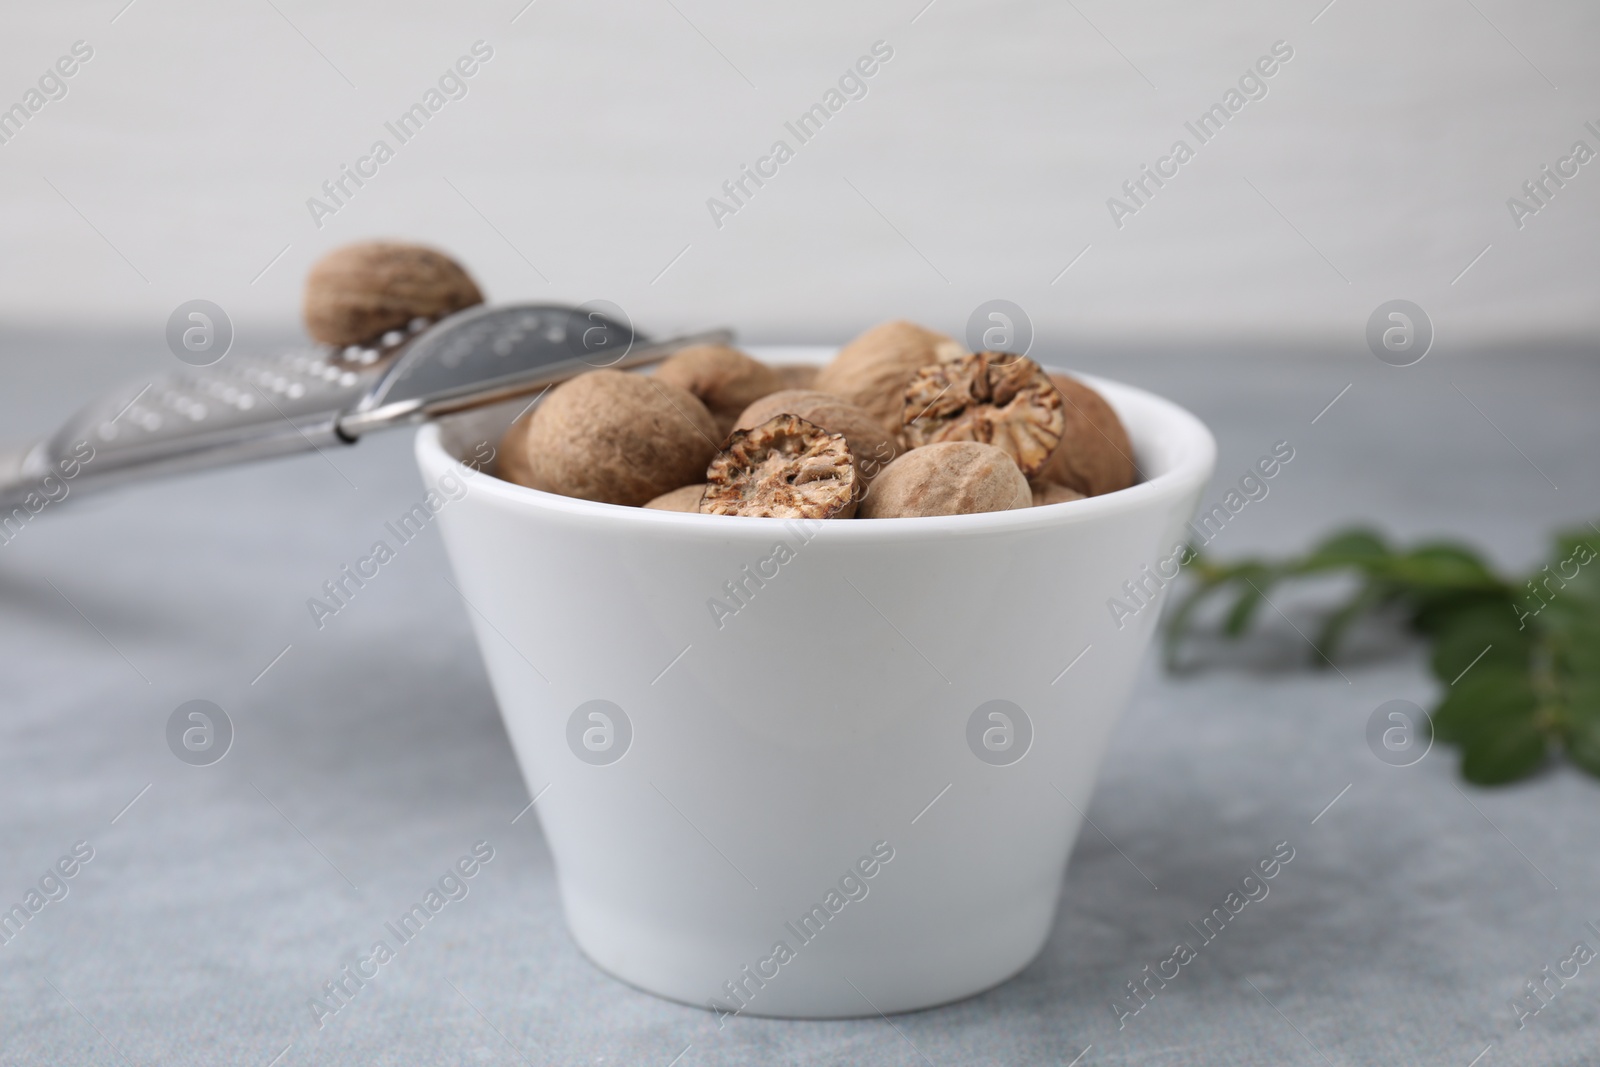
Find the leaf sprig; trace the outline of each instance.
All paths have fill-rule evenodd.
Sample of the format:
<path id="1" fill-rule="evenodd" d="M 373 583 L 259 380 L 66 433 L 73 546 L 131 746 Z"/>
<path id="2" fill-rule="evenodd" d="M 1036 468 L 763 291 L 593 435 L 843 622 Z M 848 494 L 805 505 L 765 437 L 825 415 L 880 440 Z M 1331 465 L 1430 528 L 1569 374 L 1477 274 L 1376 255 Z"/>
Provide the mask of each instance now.
<path id="1" fill-rule="evenodd" d="M 1467 780 L 1484 785 L 1507 783 L 1534 774 L 1556 751 L 1590 774 L 1600 777 L 1600 550 L 1600 526 L 1558 532 L 1552 561 L 1521 583 L 1501 577 L 1473 550 L 1455 542 L 1437 541 L 1398 550 L 1372 530 L 1356 528 L 1337 533 L 1300 558 L 1215 563 L 1191 550 L 1186 568 L 1196 582 L 1171 613 L 1166 634 L 1167 664 L 1177 670 L 1181 644 L 1202 602 L 1232 596 L 1220 630 L 1231 639 L 1243 635 L 1275 587 L 1299 579 L 1343 574 L 1357 579 L 1356 592 L 1326 614 L 1313 645 L 1328 666 L 1352 625 L 1378 611 L 1398 611 L 1431 646 L 1430 667 L 1445 691 L 1431 715 L 1435 739 L 1461 748 L 1461 773 Z"/>

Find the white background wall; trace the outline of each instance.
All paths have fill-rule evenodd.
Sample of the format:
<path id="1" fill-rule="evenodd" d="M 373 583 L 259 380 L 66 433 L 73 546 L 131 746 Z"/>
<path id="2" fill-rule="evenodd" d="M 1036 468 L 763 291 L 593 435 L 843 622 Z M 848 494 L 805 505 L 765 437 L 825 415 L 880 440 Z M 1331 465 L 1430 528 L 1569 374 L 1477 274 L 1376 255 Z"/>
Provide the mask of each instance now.
<path id="1" fill-rule="evenodd" d="M 0 22 L 0 105 L 14 101 L 77 39 L 91 43 L 95 56 L 0 154 L 0 316 L 15 324 L 123 324 L 158 331 L 173 306 L 196 296 L 218 301 L 241 323 L 291 323 L 306 265 L 327 248 L 368 234 L 421 238 L 458 254 L 496 299 L 614 300 L 651 331 L 730 322 L 755 339 L 832 339 L 893 314 L 959 331 L 978 301 L 1005 296 L 1058 336 L 1356 337 L 1377 303 L 1404 296 L 1429 309 L 1443 342 L 1595 334 L 1600 328 L 1600 160 L 1589 165 L 1519 232 L 1505 204 L 1524 182 L 1600 125 L 1600 8 L 1584 0 L 1214 0 L 1198 3 L 1097 0 L 900 0 L 894 3 L 731 4 L 700 0 L 487 0 L 326 5 L 304 0 L 97 0 L 93 3 L 8 4 Z M 479 38 L 495 57 L 344 209 L 317 229 L 305 202 Z M 1147 208 L 1116 229 L 1105 200 L 1169 145 L 1276 40 L 1288 41 L 1295 56 Z M 743 210 L 716 229 L 705 203 L 879 39 L 895 57 Z"/>

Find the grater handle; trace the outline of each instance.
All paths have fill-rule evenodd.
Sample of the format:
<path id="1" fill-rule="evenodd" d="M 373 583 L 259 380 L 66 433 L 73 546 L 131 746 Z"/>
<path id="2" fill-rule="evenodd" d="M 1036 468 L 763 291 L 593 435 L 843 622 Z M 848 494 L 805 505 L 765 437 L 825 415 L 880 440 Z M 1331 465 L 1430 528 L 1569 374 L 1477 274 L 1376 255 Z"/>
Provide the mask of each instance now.
<path id="1" fill-rule="evenodd" d="M 112 389 L 81 409 L 49 437 L 29 447 L 0 452 L 0 535 L 60 499 L 160 476 L 326 448 L 347 443 L 336 431 L 336 419 L 365 393 L 381 373 L 376 358 L 367 364 L 343 361 L 325 350 L 297 350 L 269 357 L 237 357 L 225 368 L 182 371 Z"/>

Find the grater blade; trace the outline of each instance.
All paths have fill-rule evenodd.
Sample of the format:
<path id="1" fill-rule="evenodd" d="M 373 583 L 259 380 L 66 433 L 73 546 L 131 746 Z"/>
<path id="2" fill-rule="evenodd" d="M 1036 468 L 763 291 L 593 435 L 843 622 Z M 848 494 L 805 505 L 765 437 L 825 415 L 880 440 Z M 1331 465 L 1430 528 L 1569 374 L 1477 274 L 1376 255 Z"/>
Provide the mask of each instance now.
<path id="1" fill-rule="evenodd" d="M 715 331 L 650 344 L 627 323 L 589 308 L 531 304 L 470 308 L 433 324 L 416 319 L 407 330 L 392 331 L 371 346 L 307 347 L 260 358 L 233 354 L 207 368 L 189 368 L 115 389 L 81 409 L 53 435 L 0 465 L 0 510 L 7 512 L 53 498 L 49 480 L 69 479 L 74 492 L 115 486 L 147 478 L 350 444 L 367 433 L 528 395 L 596 367 L 628 368 L 656 362 L 687 344 L 731 341 L 729 331 Z"/>

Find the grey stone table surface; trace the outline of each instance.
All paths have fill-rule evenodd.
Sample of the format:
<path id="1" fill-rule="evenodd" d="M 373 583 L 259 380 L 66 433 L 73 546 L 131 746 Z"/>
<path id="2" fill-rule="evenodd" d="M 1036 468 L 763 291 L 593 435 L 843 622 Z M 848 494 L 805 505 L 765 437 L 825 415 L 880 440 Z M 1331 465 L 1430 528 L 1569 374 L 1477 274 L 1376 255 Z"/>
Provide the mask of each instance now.
<path id="1" fill-rule="evenodd" d="M 1416 646 L 1368 633 L 1334 672 L 1302 669 L 1311 654 L 1287 622 L 1274 616 L 1231 665 L 1173 678 L 1149 661 L 1113 742 L 1067 873 L 1056 926 L 1041 956 L 1010 983 L 957 1005 L 883 1020 L 730 1022 L 632 990 L 591 967 L 566 935 L 548 853 L 504 734 L 436 532 L 418 538 L 319 633 L 304 601 L 422 494 L 404 433 L 339 452 L 189 478 L 50 507 L 0 551 L 0 903 L 17 903 L 80 841 L 93 856 L 0 952 L 0 1064 L 887 1064 L 1586 1064 L 1600 1057 L 1600 970 L 1586 968 L 1520 1029 L 1509 1000 L 1600 926 L 1600 784 L 1562 766 L 1508 789 L 1464 788 L 1445 749 L 1406 769 L 1381 764 L 1363 740 L 1369 714 L 1392 697 L 1428 703 L 1437 695 Z M 1045 340 L 1035 354 L 1153 388 L 1189 406 L 1213 427 L 1222 446 L 1210 500 L 1280 440 L 1296 457 L 1212 546 L 1217 555 L 1296 549 L 1345 521 L 1371 522 L 1399 537 L 1456 533 L 1518 568 L 1542 558 L 1549 529 L 1600 514 L 1600 363 L 1587 343 L 1434 353 L 1410 369 L 1380 365 L 1357 338 L 1320 349 L 1208 346 L 1083 351 Z M 0 414 L 8 437 L 45 430 L 88 390 L 164 367 L 158 339 L 0 333 Z M 320 1029 L 307 1004 L 348 958 L 480 839 L 495 849 L 464 899 L 450 906 Z M 1201 956 L 1119 1029 L 1114 1002 L 1280 841 L 1295 859 Z M 209 767 L 185 766 L 167 749 L 166 720 L 178 704 L 201 697 L 223 706 L 237 729 L 228 757 Z"/>

